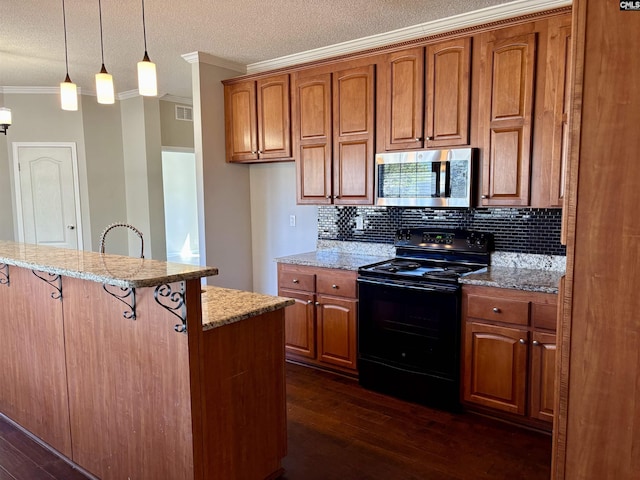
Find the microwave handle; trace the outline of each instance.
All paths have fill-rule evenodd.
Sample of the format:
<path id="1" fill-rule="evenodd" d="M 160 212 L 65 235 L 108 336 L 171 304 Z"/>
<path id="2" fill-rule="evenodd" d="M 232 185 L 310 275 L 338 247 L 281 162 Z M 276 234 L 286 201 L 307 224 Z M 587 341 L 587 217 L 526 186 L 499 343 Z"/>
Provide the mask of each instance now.
<path id="1" fill-rule="evenodd" d="M 451 162 L 447 161 L 445 162 L 441 162 L 444 163 L 445 172 L 444 179 L 444 185 L 443 189 L 445 193 L 444 192 L 444 196 L 447 198 L 451 196 L 451 172 L 450 163 Z"/>
<path id="2" fill-rule="evenodd" d="M 441 168 L 442 162 L 431 162 L 431 170 L 435 175 L 435 180 L 433 183 L 433 189 L 436 190 L 431 192 L 431 197 L 437 198 L 441 196 Z"/>

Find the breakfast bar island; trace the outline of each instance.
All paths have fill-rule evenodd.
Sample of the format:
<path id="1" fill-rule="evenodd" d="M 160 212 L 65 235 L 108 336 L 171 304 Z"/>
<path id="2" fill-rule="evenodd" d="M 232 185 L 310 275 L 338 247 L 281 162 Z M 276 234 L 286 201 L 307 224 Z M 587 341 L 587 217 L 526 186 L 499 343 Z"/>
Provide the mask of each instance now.
<path id="1" fill-rule="evenodd" d="M 294 302 L 289 299 L 201 285 L 201 278 L 217 274 L 217 269 L 111 255 L 0 241 L 0 414 L 90 474 L 101 479 L 155 480 L 258 479 L 276 478 L 282 474 L 281 461 L 287 449 L 284 356 L 284 307 Z"/>

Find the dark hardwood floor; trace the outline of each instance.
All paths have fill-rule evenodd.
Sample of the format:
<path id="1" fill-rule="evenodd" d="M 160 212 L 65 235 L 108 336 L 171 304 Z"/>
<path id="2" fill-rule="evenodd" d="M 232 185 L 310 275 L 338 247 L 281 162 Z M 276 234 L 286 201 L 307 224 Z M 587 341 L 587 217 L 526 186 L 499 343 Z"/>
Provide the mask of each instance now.
<path id="1" fill-rule="evenodd" d="M 550 479 L 551 439 L 549 435 L 534 432 L 473 414 L 453 414 L 415 405 L 362 389 L 354 380 L 288 363 L 287 377 L 289 453 L 282 463 L 286 471 L 281 480 L 416 480 Z M 85 480 L 85 476 L 56 457 L 0 418 L 0 480 Z"/>

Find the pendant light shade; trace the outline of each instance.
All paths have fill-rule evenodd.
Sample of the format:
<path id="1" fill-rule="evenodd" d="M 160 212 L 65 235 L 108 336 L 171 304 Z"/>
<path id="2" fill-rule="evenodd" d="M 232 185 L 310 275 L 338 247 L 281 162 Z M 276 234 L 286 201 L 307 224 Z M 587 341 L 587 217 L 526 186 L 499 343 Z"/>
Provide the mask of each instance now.
<path id="1" fill-rule="evenodd" d="M 143 27 L 144 47 L 145 49 L 143 59 L 137 64 L 138 74 L 139 94 L 143 96 L 157 96 L 157 84 L 156 65 L 150 61 L 147 51 L 145 13 L 144 0 L 142 0 L 142 15 Z"/>
<path id="2" fill-rule="evenodd" d="M 77 86 L 72 82 L 67 74 L 65 81 L 60 83 L 60 87 L 61 105 L 62 110 L 71 111 L 77 111 L 78 107 Z"/>
<path id="3" fill-rule="evenodd" d="M 112 75 L 108 73 L 103 63 L 100 73 L 95 75 L 97 99 L 98 103 L 103 104 L 114 104 L 115 100 L 113 80 Z"/>
<path id="4" fill-rule="evenodd" d="M 138 62 L 137 66 L 138 72 L 139 94 L 143 96 L 157 96 L 157 85 L 156 64 L 150 61 L 146 52 L 142 61 Z"/>
<path id="5" fill-rule="evenodd" d="M 64 29 L 65 51 L 66 77 L 64 81 L 60 83 L 60 87 L 61 109 L 68 111 L 77 111 L 78 109 L 77 86 L 70 80 L 68 69 L 68 54 L 67 43 L 66 20 L 65 2 L 62 0 L 63 14 L 63 25 Z"/>
<path id="6" fill-rule="evenodd" d="M 7 134 L 7 130 L 12 123 L 12 117 L 11 110 L 6 107 L 0 107 L 0 133 Z"/>
<path id="7" fill-rule="evenodd" d="M 114 88 L 112 75 L 108 73 L 105 67 L 104 62 L 103 32 L 102 25 L 101 0 L 98 0 L 99 6 L 100 33 L 101 47 L 101 54 L 102 62 L 101 71 L 95 75 L 97 100 L 101 104 L 113 104 L 115 100 L 114 93 Z"/>

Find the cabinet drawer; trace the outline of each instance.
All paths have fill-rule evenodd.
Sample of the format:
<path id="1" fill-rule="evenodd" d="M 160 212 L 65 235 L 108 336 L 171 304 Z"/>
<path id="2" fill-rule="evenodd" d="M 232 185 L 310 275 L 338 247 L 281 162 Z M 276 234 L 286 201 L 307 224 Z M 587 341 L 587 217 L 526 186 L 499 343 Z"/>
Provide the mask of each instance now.
<path id="1" fill-rule="evenodd" d="M 336 271 L 334 270 L 329 272 L 319 272 L 317 276 L 317 292 L 321 294 L 331 295 L 345 297 L 356 298 L 356 273 L 349 271 Z"/>
<path id="2" fill-rule="evenodd" d="M 280 269 L 278 276 L 278 282 L 279 288 L 283 288 L 295 290 L 299 290 L 313 292 L 315 291 L 315 283 L 316 277 L 314 274 L 290 270 Z"/>
<path id="3" fill-rule="evenodd" d="M 532 303 L 531 308 L 531 314 L 532 324 L 534 328 L 541 328 L 555 331 L 557 322 L 557 303 L 552 303 L 546 304 Z"/>
<path id="4" fill-rule="evenodd" d="M 484 296 L 468 295 L 467 316 L 475 318 L 521 325 L 528 325 L 529 321 L 529 302 L 525 301 L 493 297 Z"/>

